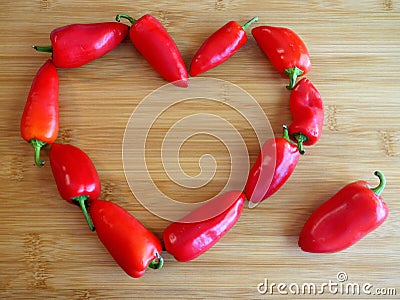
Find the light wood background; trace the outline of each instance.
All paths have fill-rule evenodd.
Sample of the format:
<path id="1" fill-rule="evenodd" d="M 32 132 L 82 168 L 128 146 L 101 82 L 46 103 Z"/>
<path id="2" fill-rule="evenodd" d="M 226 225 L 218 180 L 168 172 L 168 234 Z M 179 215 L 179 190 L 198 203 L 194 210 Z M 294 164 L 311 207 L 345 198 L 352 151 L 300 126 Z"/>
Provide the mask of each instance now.
<path id="1" fill-rule="evenodd" d="M 400 167 L 399 71 L 400 67 L 400 3 L 394 0 L 338 1 L 243 1 L 215 0 L 194 2 L 164 1 L 127 1 L 1 0 L 0 5 L 0 126 L 1 138 L 0 183 L 0 299 L 33 299 L 62 298 L 66 299 L 157 298 L 234 298 L 271 299 L 279 296 L 275 289 L 274 295 L 259 295 L 256 286 L 266 278 L 269 282 L 291 284 L 337 282 L 336 273 L 346 271 L 350 283 L 370 283 L 374 288 L 397 288 L 397 299 L 400 295 L 399 232 L 400 203 L 398 198 Z M 243 23 L 255 15 L 259 16 L 259 24 L 291 27 L 305 40 L 311 54 L 313 69 L 307 77 L 317 86 L 324 100 L 326 112 L 323 136 L 318 144 L 308 149 L 289 181 L 274 197 L 252 210 L 246 208 L 236 226 L 211 250 L 192 262 L 179 263 L 165 253 L 165 267 L 159 271 L 150 271 L 140 279 L 131 279 L 117 266 L 93 233 L 89 231 L 79 210 L 60 199 L 48 164 L 42 170 L 33 165 L 31 147 L 19 136 L 19 121 L 33 77 L 48 55 L 36 53 L 30 48 L 32 44 L 45 45 L 49 43 L 48 34 L 54 28 L 68 24 L 112 21 L 117 13 L 127 13 L 137 18 L 149 12 L 161 21 L 175 40 L 187 65 L 204 39 L 230 19 Z M 114 201 L 128 210 L 159 236 L 169 222 L 157 217 L 143 208 L 130 191 L 123 172 L 121 152 L 124 129 L 134 108 L 149 93 L 165 83 L 151 68 L 127 39 L 117 49 L 98 60 L 78 69 L 60 71 L 60 131 L 58 142 L 70 143 L 83 149 L 94 161 L 103 184 L 102 199 Z M 361 179 L 377 184 L 374 170 L 381 170 L 387 176 L 387 186 L 382 195 L 390 207 L 390 216 L 382 226 L 353 247 L 338 254 L 320 255 L 302 253 L 297 246 L 297 238 L 303 224 L 312 211 L 348 182 Z M 162 191 L 180 201 L 199 201 L 218 192 L 229 176 L 229 155 L 221 142 L 204 135 L 186 142 L 181 152 L 184 171 L 195 176 L 199 172 L 198 159 L 201 154 L 214 154 L 220 168 L 212 183 L 196 191 L 175 189 L 164 173 L 159 159 L 160 141 L 168 128 L 169 116 L 177 117 L 203 110 L 230 117 L 246 142 L 252 164 L 259 152 L 254 134 L 244 122 L 219 107 L 209 107 L 199 104 L 191 109 L 176 107 L 160 118 L 166 120 L 155 125 L 151 130 L 149 165 L 154 179 Z M 236 83 L 255 97 L 266 113 L 274 131 L 280 135 L 282 124 L 290 122 L 286 81 L 280 78 L 258 48 L 250 34 L 248 43 L 228 62 L 204 74 Z M 319 298 L 340 297 L 327 292 Z M 48 162 L 47 149 L 42 156 Z M 282 298 L 296 298 L 290 293 Z"/>

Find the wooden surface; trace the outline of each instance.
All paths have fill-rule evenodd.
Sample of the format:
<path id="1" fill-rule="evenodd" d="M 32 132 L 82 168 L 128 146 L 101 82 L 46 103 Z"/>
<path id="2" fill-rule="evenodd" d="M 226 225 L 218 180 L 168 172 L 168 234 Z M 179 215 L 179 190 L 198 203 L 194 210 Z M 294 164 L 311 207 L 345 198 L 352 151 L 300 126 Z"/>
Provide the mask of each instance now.
<path id="1" fill-rule="evenodd" d="M 400 182 L 399 74 L 400 66 L 400 3 L 394 0 L 340 1 L 203 1 L 195 3 L 172 1 L 66 1 L 62 0 L 0 1 L 0 81 L 1 183 L 0 208 L 0 299 L 33 299 L 62 298 L 66 299 L 157 298 L 234 298 L 271 299 L 279 296 L 275 289 L 274 295 L 260 295 L 256 286 L 267 278 L 269 282 L 291 284 L 337 282 L 337 272 L 346 272 L 350 283 L 370 283 L 374 288 L 397 288 L 397 299 L 400 294 L 400 254 L 399 231 L 400 203 L 398 197 Z M 290 27 L 300 35 L 309 47 L 314 68 L 307 77 L 316 85 L 323 97 L 326 109 L 323 135 L 318 144 L 308 149 L 288 183 L 276 195 L 253 210 L 245 208 L 237 225 L 211 250 L 192 262 L 178 264 L 169 254 L 165 254 L 165 267 L 159 271 L 150 271 L 140 279 L 131 279 L 117 266 L 93 233 L 89 231 L 78 209 L 61 200 L 53 180 L 49 164 L 40 170 L 32 164 L 32 148 L 19 136 L 19 121 L 33 77 L 48 55 L 36 53 L 30 48 L 32 44 L 45 45 L 49 43 L 48 34 L 54 28 L 71 23 L 111 22 L 117 13 L 127 13 L 137 17 L 149 12 L 161 21 L 175 40 L 187 65 L 204 38 L 231 19 L 243 23 L 255 15 L 259 16 L 259 24 Z M 70 143 L 85 150 L 95 163 L 103 185 L 101 198 L 114 201 L 128 210 L 159 236 L 169 222 L 152 214 L 142 207 L 130 191 L 123 172 L 121 150 L 125 127 L 133 110 L 145 96 L 165 83 L 149 66 L 127 39 L 117 49 L 98 60 L 78 69 L 60 71 L 60 131 L 58 142 Z M 328 255 L 303 254 L 297 246 L 297 238 L 303 224 L 312 211 L 348 182 L 361 179 L 378 184 L 372 172 L 377 169 L 385 173 L 388 185 L 382 195 L 390 208 L 390 216 L 382 226 L 353 247 L 340 253 Z M 162 191 L 180 201 L 199 201 L 218 192 L 229 176 L 229 155 L 220 141 L 207 137 L 188 140 L 182 150 L 183 169 L 192 176 L 199 172 L 198 157 L 209 152 L 214 155 L 221 170 L 210 184 L 198 190 L 175 189 L 166 176 L 159 159 L 160 141 L 168 128 L 168 116 L 175 118 L 200 111 L 212 111 L 231 118 L 248 146 L 250 161 L 254 162 L 259 150 L 254 134 L 245 123 L 216 106 L 204 107 L 200 104 L 191 108 L 171 108 L 152 129 L 153 137 L 149 142 L 154 155 L 149 158 L 153 179 Z M 280 78 L 258 48 L 250 34 L 249 42 L 228 62 L 204 74 L 207 77 L 224 79 L 238 85 L 255 97 L 267 115 L 273 130 L 280 135 L 282 124 L 290 122 L 286 81 Z M 340 297 L 327 292 L 314 298 Z M 48 163 L 48 147 L 42 155 Z M 296 298 L 290 293 L 283 298 Z"/>

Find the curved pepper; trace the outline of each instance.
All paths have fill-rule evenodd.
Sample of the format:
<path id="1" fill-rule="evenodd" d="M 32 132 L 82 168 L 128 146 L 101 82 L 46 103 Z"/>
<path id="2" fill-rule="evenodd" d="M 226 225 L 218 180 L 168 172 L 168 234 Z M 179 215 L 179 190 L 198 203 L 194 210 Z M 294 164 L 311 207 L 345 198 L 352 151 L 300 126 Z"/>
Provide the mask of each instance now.
<path id="1" fill-rule="evenodd" d="M 104 23 L 80 24 L 73 24 L 54 29 L 50 34 L 51 46 L 33 46 L 34 49 L 41 52 L 52 52 L 52 56 L 55 66 L 62 68 L 73 68 L 78 67 L 97 59 L 109 52 L 119 45 L 123 39 L 127 36 L 129 28 L 127 25 L 115 22 L 102 22 Z"/>
<path id="2" fill-rule="evenodd" d="M 244 205 L 245 195 L 239 191 L 232 191 L 213 199 L 183 218 L 183 220 L 172 223 L 165 229 L 162 236 L 166 250 L 175 257 L 176 260 L 183 262 L 193 260 L 208 250 L 214 245 L 232 228 L 239 218 L 241 214 Z M 218 215 L 202 221 L 190 222 L 190 220 L 196 220 L 207 211 L 212 211 L 217 206 L 219 210 L 224 204 L 226 208 Z"/>
<path id="3" fill-rule="evenodd" d="M 377 228 L 385 221 L 388 216 L 389 211 L 387 205 L 380 196 L 385 186 L 386 181 L 384 175 L 380 172 L 376 170 L 375 174 L 380 180 L 379 185 L 375 188 L 371 188 L 367 182 L 363 181 L 358 181 L 348 184 L 327 201 L 320 206 L 309 218 L 305 224 L 300 234 L 298 244 L 302 250 L 307 252 L 322 253 L 336 252 L 348 248 L 357 242 L 370 232 Z"/>
<path id="4" fill-rule="evenodd" d="M 258 45 L 267 56 L 276 70 L 285 78 L 289 78 L 290 81 L 287 87 L 289 89 L 293 89 L 296 83 L 297 77 L 307 74 L 311 68 L 311 63 L 307 47 L 300 37 L 293 31 L 287 28 L 268 26 L 259 26 L 252 29 L 252 34 Z"/>
<path id="5" fill-rule="evenodd" d="M 93 225 L 88 215 L 86 207 L 86 203 L 100 197 L 101 185 L 99 177 L 95 167 L 88 155 L 80 149 L 74 146 L 67 144 L 53 144 L 49 154 L 52 171 L 58 190 L 62 198 L 67 201 L 74 204 L 79 204 L 83 212 L 89 226 L 92 231 L 94 230 Z"/>
<path id="6" fill-rule="evenodd" d="M 257 159 L 253 167 L 251 168 L 244 191 L 249 201 L 249 206 L 252 207 L 268 198 L 278 191 L 291 175 L 297 165 L 300 155 L 297 146 L 292 143 L 289 138 L 287 128 L 285 125 L 283 137 L 274 138 L 270 139 L 265 142 Z"/>
<path id="7" fill-rule="evenodd" d="M 204 42 L 194 56 L 191 63 L 190 72 L 190 76 L 196 76 L 213 68 L 223 63 L 237 52 L 248 40 L 245 30 L 254 22 L 258 20 L 258 17 L 255 17 L 242 26 L 238 23 L 234 21 L 229 22 L 219 29 L 208 38 Z"/>
<path id="8" fill-rule="evenodd" d="M 289 135 L 298 143 L 298 147 L 301 154 L 304 154 L 303 145 L 314 145 L 320 138 L 324 121 L 324 106 L 320 94 L 310 80 L 304 78 L 298 82 L 298 83 L 291 93 L 290 98 L 290 109 L 292 114 L 293 122 L 289 126 Z"/>
<path id="9" fill-rule="evenodd" d="M 121 18 L 125 18 L 129 20 L 132 25 L 129 32 L 131 41 L 135 47 L 158 73 L 166 80 L 180 87 L 187 87 L 189 83 L 187 70 L 177 46 L 174 41 L 159 21 L 151 15 L 147 14 L 136 20 L 129 16 L 124 14 L 120 14 L 116 16 L 116 20 L 119 22 Z"/>
<path id="10" fill-rule="evenodd" d="M 58 104 L 59 80 L 58 73 L 52 61 L 49 58 L 38 71 L 32 83 L 21 119 L 20 126 L 20 131 L 22 138 L 30 143 L 34 147 L 35 157 L 35 162 L 37 166 L 43 166 L 45 162 L 40 159 L 40 151 L 42 147 L 55 141 L 57 137 L 59 128 L 59 108 Z"/>
<path id="11" fill-rule="evenodd" d="M 108 201 L 98 200 L 94 200 L 90 205 L 89 209 L 98 237 L 114 259 L 125 272 L 130 276 L 137 278 L 143 276 L 147 268 L 160 269 L 163 264 L 163 260 L 160 254 L 162 250 L 162 245 L 160 240 L 151 232 L 147 229 L 135 218 L 124 209 L 116 204 Z"/>

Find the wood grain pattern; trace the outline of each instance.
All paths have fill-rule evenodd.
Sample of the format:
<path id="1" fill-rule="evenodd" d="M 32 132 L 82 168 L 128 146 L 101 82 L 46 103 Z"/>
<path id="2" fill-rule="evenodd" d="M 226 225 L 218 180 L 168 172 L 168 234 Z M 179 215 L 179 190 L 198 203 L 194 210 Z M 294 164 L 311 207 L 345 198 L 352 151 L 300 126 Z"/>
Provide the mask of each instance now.
<path id="1" fill-rule="evenodd" d="M 165 0 L 154 3 L 147 1 L 28 0 L 0 1 L 0 95 L 1 169 L 0 224 L 0 299 L 64 299 L 181 298 L 268 299 L 279 295 L 260 295 L 256 286 L 266 278 L 271 282 L 296 283 L 312 282 L 318 285 L 335 279 L 338 272 L 346 272 L 351 283 L 371 283 L 374 288 L 397 288 L 397 299 L 400 293 L 399 234 L 400 206 L 397 192 L 400 185 L 400 128 L 398 72 L 400 68 L 400 3 L 394 0 L 338 1 L 300 1 L 211 0 L 187 3 Z M 19 136 L 19 121 L 33 77 L 48 55 L 36 53 L 29 47 L 33 44 L 49 44 L 48 34 L 52 29 L 66 24 L 111 21 L 117 13 L 128 13 L 137 17 L 149 12 L 161 21 L 178 44 L 187 65 L 204 38 L 231 19 L 244 22 L 255 15 L 259 16 L 259 24 L 290 27 L 303 37 L 310 50 L 313 68 L 308 76 L 321 92 L 326 108 L 326 119 L 323 136 L 317 145 L 308 149 L 288 183 L 273 198 L 252 210 L 246 208 L 237 225 L 211 250 L 191 263 L 176 263 L 171 255 L 165 254 L 165 267 L 159 271 L 149 271 L 143 278 L 135 280 L 125 275 L 108 254 L 95 235 L 89 231 L 79 210 L 60 199 L 48 164 L 42 170 L 33 166 L 32 149 Z M 159 236 L 169 222 L 149 213 L 133 196 L 124 176 L 121 150 L 125 127 L 133 110 L 145 96 L 165 83 L 126 39 L 117 49 L 102 58 L 78 69 L 60 70 L 60 131 L 58 142 L 73 144 L 85 150 L 95 163 L 103 184 L 102 197 L 126 208 Z M 350 249 L 333 255 L 314 255 L 302 253 L 297 246 L 297 236 L 309 214 L 321 203 L 348 182 L 361 179 L 377 184 L 372 172 L 380 169 L 387 176 L 387 187 L 383 194 L 391 210 L 389 218 L 381 227 Z M 160 157 L 160 144 L 172 122 L 199 111 L 211 111 L 232 122 L 246 142 L 251 164 L 256 160 L 259 149 L 254 132 L 240 115 L 218 104 L 197 105 L 173 107 L 159 118 L 150 132 L 148 160 L 152 177 L 161 191 L 180 201 L 197 202 L 217 193 L 229 178 L 230 157 L 222 142 L 208 136 L 198 136 L 185 142 L 180 155 L 183 170 L 192 176 L 199 173 L 198 158 L 204 154 L 213 154 L 218 164 L 217 174 L 211 183 L 196 191 L 175 186 L 165 174 Z M 283 123 L 289 123 L 288 93 L 284 87 L 286 81 L 280 78 L 250 37 L 248 42 L 231 60 L 203 75 L 207 77 L 223 79 L 238 85 L 254 97 L 268 116 L 272 129 L 279 135 Z M 318 299 L 339 297 L 326 292 Z M 42 156 L 48 161 L 47 149 Z"/>

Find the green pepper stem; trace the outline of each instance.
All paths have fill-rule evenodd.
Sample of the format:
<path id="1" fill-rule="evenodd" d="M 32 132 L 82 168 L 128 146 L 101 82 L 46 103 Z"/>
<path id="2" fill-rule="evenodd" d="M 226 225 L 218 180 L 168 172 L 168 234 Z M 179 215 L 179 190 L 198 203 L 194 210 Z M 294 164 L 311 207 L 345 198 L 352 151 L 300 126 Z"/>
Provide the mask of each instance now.
<path id="1" fill-rule="evenodd" d="M 303 155 L 305 154 L 305 149 L 304 151 L 303 143 L 308 140 L 307 136 L 301 133 L 296 133 L 292 135 L 297 142 L 298 149 L 300 154 Z"/>
<path id="2" fill-rule="evenodd" d="M 249 26 L 255 22 L 259 21 L 258 20 L 258 16 L 255 16 L 242 26 L 243 31 L 244 30 L 247 30 Z"/>
<path id="3" fill-rule="evenodd" d="M 295 66 L 291 68 L 285 69 L 284 74 L 289 77 L 289 85 L 285 87 L 289 90 L 292 90 L 295 86 L 298 75 L 299 76 L 303 74 L 303 70 L 302 70 Z"/>
<path id="4" fill-rule="evenodd" d="M 287 125 L 283 125 L 283 135 L 282 137 L 289 142 L 291 142 L 289 135 L 288 129 Z"/>
<path id="5" fill-rule="evenodd" d="M 74 203 L 75 202 L 78 203 L 83 213 L 87 223 L 91 231 L 95 231 L 95 229 L 91 219 L 89 215 L 86 207 L 86 203 L 89 199 L 89 197 L 87 196 L 79 196 L 72 199 Z"/>
<path id="6" fill-rule="evenodd" d="M 49 46 L 32 46 L 32 48 L 39 52 L 48 52 L 52 53 L 53 49 L 51 45 Z"/>
<path id="7" fill-rule="evenodd" d="M 371 188 L 371 189 L 376 195 L 380 196 L 385 187 L 386 183 L 386 180 L 384 174 L 379 171 L 375 171 L 374 174 L 376 176 L 379 178 L 380 182 L 378 186 L 374 188 Z"/>
<path id="8" fill-rule="evenodd" d="M 35 164 L 39 167 L 43 167 L 45 163 L 45 162 L 40 159 L 40 154 L 41 148 L 47 144 L 47 143 L 37 139 L 32 139 L 28 142 L 33 146 L 34 150 L 34 156 Z"/>
<path id="9" fill-rule="evenodd" d="M 148 267 L 148 268 L 157 269 L 161 269 L 163 265 L 164 261 L 160 254 L 158 253 L 156 253 L 156 258 L 150 262 L 149 266 Z"/>
<path id="10" fill-rule="evenodd" d="M 126 14 L 118 14 L 115 19 L 118 22 L 122 21 L 121 20 L 121 18 L 125 18 L 125 19 L 129 20 L 130 23 L 133 24 L 136 22 L 136 19 L 135 19 L 130 16 Z"/>

